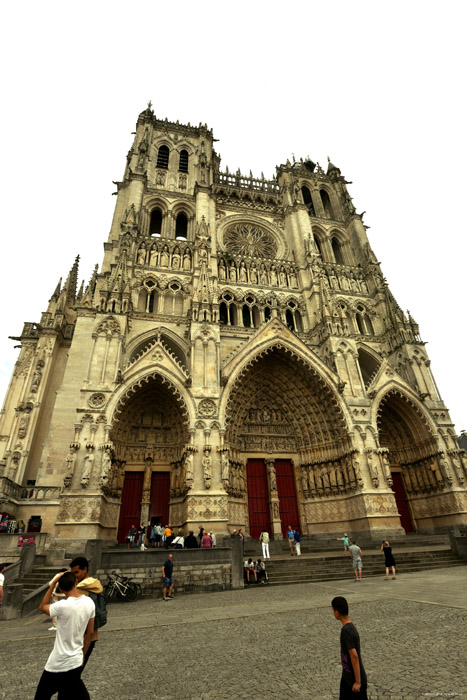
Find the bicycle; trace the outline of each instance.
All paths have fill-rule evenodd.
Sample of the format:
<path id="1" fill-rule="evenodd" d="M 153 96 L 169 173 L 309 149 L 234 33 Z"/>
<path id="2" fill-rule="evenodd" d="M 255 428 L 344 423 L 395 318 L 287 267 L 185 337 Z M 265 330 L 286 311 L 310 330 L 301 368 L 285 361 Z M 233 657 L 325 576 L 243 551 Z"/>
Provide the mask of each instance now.
<path id="1" fill-rule="evenodd" d="M 108 581 L 103 591 L 104 597 L 107 603 L 115 596 L 119 599 L 124 601 L 131 602 L 135 600 L 142 592 L 141 586 L 127 577 L 122 576 L 113 571 L 112 574 L 108 574 Z"/>

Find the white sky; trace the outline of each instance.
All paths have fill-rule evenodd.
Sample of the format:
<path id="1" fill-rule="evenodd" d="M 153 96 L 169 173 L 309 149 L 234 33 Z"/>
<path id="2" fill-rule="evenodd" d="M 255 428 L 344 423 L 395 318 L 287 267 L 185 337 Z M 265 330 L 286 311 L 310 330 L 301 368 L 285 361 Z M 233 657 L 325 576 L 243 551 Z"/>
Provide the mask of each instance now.
<path id="1" fill-rule="evenodd" d="M 2 108 L 0 112 L 2 217 L 2 248 L 0 354 L 0 398 L 5 394 L 17 353 L 7 335 L 19 335 L 24 321 L 38 321 L 61 275 L 65 277 L 77 253 L 81 255 L 80 279 L 89 279 L 94 263 L 101 263 L 115 203 L 113 180 L 121 180 L 137 117 L 151 98 L 157 117 L 195 124 L 202 122 L 213 128 L 223 166 L 268 177 L 292 154 L 310 157 L 325 167 L 328 154 L 352 185 L 348 188 L 359 213 L 364 211 L 370 241 L 400 307 L 411 311 L 428 346 L 433 372 L 458 431 L 467 427 L 465 396 L 467 381 L 463 357 L 467 333 L 465 320 L 466 228 L 464 219 L 466 143 L 464 2 L 337 2 L 185 2 L 101 2 L 41 2 L 3 3 L 1 14 Z"/>

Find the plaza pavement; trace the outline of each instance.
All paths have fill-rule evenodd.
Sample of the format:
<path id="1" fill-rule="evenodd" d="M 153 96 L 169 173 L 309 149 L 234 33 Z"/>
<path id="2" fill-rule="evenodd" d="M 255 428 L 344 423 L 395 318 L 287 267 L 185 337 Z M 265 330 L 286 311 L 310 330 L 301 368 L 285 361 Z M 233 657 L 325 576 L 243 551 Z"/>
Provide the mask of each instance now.
<path id="1" fill-rule="evenodd" d="M 372 578 L 358 583 L 346 581 L 273 587 L 263 586 L 234 591 L 180 596 L 169 602 L 153 599 L 109 605 L 109 622 L 100 632 L 100 639 L 83 676 L 93 700 L 245 700 L 253 698 L 275 700 L 288 698 L 326 700 L 337 698 L 340 677 L 339 624 L 331 614 L 330 601 L 336 595 L 346 595 L 350 605 L 350 616 L 360 631 L 363 661 L 368 674 L 370 699 L 415 700 L 434 698 L 467 698 L 467 565 L 458 568 L 402 575 L 395 581 Z M 48 632 L 49 619 L 39 613 L 30 617 L 0 623 L 0 698 L 8 700 L 27 700 L 34 697 L 35 688 L 53 643 L 54 633 Z"/>

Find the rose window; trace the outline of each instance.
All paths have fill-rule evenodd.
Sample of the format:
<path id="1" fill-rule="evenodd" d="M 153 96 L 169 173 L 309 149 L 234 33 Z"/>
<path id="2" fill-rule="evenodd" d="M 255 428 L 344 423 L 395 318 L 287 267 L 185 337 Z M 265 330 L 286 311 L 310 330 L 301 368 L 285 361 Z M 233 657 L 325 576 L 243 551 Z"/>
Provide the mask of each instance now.
<path id="1" fill-rule="evenodd" d="M 244 224 L 242 224 L 230 229 L 224 234 L 224 244 L 229 251 L 235 254 L 248 257 L 258 257 L 273 258 L 276 256 L 277 246 L 273 236 L 268 232 L 256 226 Z"/>

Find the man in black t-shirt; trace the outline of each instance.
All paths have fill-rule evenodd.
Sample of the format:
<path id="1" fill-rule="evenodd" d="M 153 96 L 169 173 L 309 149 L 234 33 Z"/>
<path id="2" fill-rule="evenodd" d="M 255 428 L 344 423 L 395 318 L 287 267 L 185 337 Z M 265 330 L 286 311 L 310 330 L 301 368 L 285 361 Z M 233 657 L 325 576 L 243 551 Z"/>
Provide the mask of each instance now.
<path id="1" fill-rule="evenodd" d="M 162 567 L 163 585 L 163 601 L 167 602 L 173 598 L 172 594 L 174 586 L 173 569 L 173 555 L 169 554 L 167 559 L 164 563 Z M 168 588 L 168 594 L 166 593 Z"/>
<path id="2" fill-rule="evenodd" d="M 341 636 L 340 635 L 341 651 L 342 675 L 340 687 L 340 700 L 367 700 L 367 680 L 361 657 L 359 634 L 355 626 L 351 621 L 348 615 L 348 605 L 347 600 L 343 597 L 339 596 L 334 598 L 331 603 L 333 610 L 334 617 L 342 623 Z"/>

